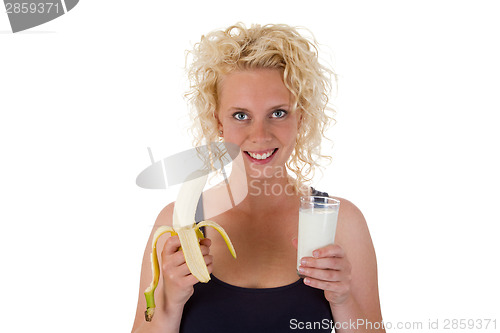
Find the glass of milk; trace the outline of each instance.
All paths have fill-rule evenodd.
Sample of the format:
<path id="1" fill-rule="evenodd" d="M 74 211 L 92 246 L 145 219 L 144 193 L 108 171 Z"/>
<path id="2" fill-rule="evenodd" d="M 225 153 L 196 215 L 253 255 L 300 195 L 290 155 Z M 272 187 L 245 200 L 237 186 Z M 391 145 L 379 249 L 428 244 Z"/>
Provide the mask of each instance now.
<path id="1" fill-rule="evenodd" d="M 300 265 L 300 260 L 304 257 L 312 257 L 313 251 L 330 244 L 334 244 L 340 201 L 328 197 L 314 196 L 302 196 L 300 199 L 298 236 L 297 270 Z"/>

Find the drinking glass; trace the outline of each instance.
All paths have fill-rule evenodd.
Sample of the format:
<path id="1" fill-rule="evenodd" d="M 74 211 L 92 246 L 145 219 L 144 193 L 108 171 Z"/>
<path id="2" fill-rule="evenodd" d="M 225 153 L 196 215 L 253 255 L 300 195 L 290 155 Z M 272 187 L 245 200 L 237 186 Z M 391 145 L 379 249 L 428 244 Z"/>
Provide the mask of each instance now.
<path id="1" fill-rule="evenodd" d="M 298 237 L 297 270 L 300 265 L 300 260 L 304 257 L 312 257 L 313 251 L 330 244 L 334 244 L 340 201 L 328 197 L 316 196 L 302 196 L 300 199 Z"/>

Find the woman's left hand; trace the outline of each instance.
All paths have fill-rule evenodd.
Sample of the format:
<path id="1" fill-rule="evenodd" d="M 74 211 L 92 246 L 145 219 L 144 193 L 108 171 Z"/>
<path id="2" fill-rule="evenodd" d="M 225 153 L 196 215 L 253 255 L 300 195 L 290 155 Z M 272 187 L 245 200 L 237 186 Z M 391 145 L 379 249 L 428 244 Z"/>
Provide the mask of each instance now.
<path id="1" fill-rule="evenodd" d="M 302 257 L 299 272 L 304 278 L 304 283 L 309 286 L 324 290 L 325 298 L 329 301 L 331 305 L 341 305 L 351 297 L 351 265 L 344 251 L 341 246 L 334 244 L 317 249 L 313 253 L 313 257 Z"/>

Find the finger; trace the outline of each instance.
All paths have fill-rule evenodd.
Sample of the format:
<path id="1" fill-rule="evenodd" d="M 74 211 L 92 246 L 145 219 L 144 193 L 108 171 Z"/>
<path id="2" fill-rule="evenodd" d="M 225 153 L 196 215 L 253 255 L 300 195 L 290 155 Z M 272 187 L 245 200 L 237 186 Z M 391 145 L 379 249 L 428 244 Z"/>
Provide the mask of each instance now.
<path id="1" fill-rule="evenodd" d="M 164 269 L 180 266 L 186 262 L 185 259 L 184 254 L 181 250 L 172 254 L 168 254 L 164 255 L 162 253 L 162 262 L 165 268 Z"/>
<path id="2" fill-rule="evenodd" d="M 338 282 L 342 281 L 347 280 L 347 276 L 345 272 L 341 271 L 333 270 L 322 269 L 303 267 L 304 266 L 299 266 L 298 270 L 300 274 L 307 277 L 316 279 L 329 282 Z"/>
<path id="3" fill-rule="evenodd" d="M 311 287 L 324 290 L 334 290 L 335 288 L 335 284 L 340 284 L 340 282 L 329 282 L 316 279 L 309 277 L 307 277 L 303 279 L 304 284 L 305 284 Z"/>
<path id="4" fill-rule="evenodd" d="M 346 264 L 347 259 L 345 258 L 331 257 L 321 258 L 303 257 L 300 262 L 301 266 L 314 268 L 325 269 L 338 270 L 342 270 L 348 267 L 347 262 Z"/>
<path id="5" fill-rule="evenodd" d="M 169 267 L 174 267 L 182 265 L 182 264 L 186 263 L 184 252 L 180 251 L 179 251 L 172 254 L 168 254 L 165 256 L 166 266 Z M 201 246 L 200 249 L 201 252 L 204 257 L 209 255 L 209 248 L 206 246 Z M 162 255 L 162 259 L 163 261 L 163 257 Z"/>
<path id="6" fill-rule="evenodd" d="M 182 279 L 190 275 L 191 275 L 191 273 L 186 263 L 182 264 L 182 265 L 174 267 L 165 267 L 164 272 L 163 270 L 164 275 L 164 278 L 168 280 L 173 281 L 178 284 L 180 284 L 181 279 Z"/>
<path id="7" fill-rule="evenodd" d="M 317 258 L 328 257 L 345 257 L 345 253 L 342 247 L 336 244 L 332 244 L 328 245 L 313 251 L 313 257 Z"/>
<path id="8" fill-rule="evenodd" d="M 179 237 L 176 235 L 177 236 L 172 236 L 168 238 L 165 242 L 164 247 L 163 245 L 162 256 L 163 254 L 167 255 L 172 254 L 178 251 L 178 250 L 181 245 Z"/>
<path id="9" fill-rule="evenodd" d="M 166 268 L 186 267 L 187 269 L 188 270 L 184 269 L 183 272 L 186 275 L 190 273 L 184 256 L 182 252 L 180 250 L 179 252 L 172 255 L 169 262 L 166 266 L 168 267 Z M 213 261 L 213 256 L 207 253 L 203 256 L 206 265 L 211 264 Z"/>
<path id="10" fill-rule="evenodd" d="M 211 263 L 207 265 L 207 267 L 209 274 L 212 274 L 213 270 L 213 264 Z"/>
<path id="11" fill-rule="evenodd" d="M 171 254 L 162 255 L 162 267 L 165 271 L 169 270 L 174 269 L 180 266 L 187 266 L 183 251 L 178 251 L 178 252 Z M 202 254 L 207 265 L 213 262 L 213 257 L 209 253 L 209 249 L 206 245 L 201 247 Z M 185 275 L 189 274 L 189 270 L 184 270 Z"/>
<path id="12" fill-rule="evenodd" d="M 178 283 L 180 286 L 185 287 L 189 287 L 194 285 L 200 281 L 194 276 L 195 275 L 189 274 L 188 275 L 181 277 Z"/>
<path id="13" fill-rule="evenodd" d="M 304 278 L 304 284 L 308 285 L 308 286 L 326 291 L 330 291 L 338 294 L 342 294 L 348 291 L 349 288 L 347 284 L 343 282 L 332 282 L 320 280 L 308 277 Z"/>
<path id="14" fill-rule="evenodd" d="M 203 256 L 204 254 L 204 256 L 208 254 L 209 254 L 210 250 L 209 247 L 205 246 L 200 246 L 200 249 Z"/>
<path id="15" fill-rule="evenodd" d="M 204 260 L 207 267 L 213 263 L 213 256 L 211 255 L 206 255 L 205 257 L 204 255 Z"/>
<path id="16" fill-rule="evenodd" d="M 178 236 L 174 236 L 178 240 L 173 240 L 168 244 L 166 243 L 163 250 L 161 255 L 162 265 L 163 269 L 167 269 L 173 267 L 179 266 L 185 263 L 185 259 L 183 251 L 177 251 L 181 244 Z M 209 247 L 211 243 L 210 239 L 205 239 L 201 241 L 206 245 L 201 245 L 200 250 L 203 256 L 208 255 L 210 250 L 209 251 Z M 175 248 L 175 252 L 171 252 Z"/>
<path id="17" fill-rule="evenodd" d="M 209 253 L 210 252 L 211 240 L 207 238 L 200 241 L 200 248 L 203 255 L 205 255 Z"/>
<path id="18" fill-rule="evenodd" d="M 199 281 L 190 271 L 186 263 L 185 263 L 175 269 L 167 278 L 171 279 L 181 286 L 191 286 L 199 282 Z M 203 257 L 208 271 L 210 275 L 213 270 L 213 256 L 209 255 Z"/>
<path id="19" fill-rule="evenodd" d="M 211 245 L 211 239 L 207 238 L 205 238 L 200 241 L 200 245 L 204 245 L 208 247 L 212 246 Z"/>

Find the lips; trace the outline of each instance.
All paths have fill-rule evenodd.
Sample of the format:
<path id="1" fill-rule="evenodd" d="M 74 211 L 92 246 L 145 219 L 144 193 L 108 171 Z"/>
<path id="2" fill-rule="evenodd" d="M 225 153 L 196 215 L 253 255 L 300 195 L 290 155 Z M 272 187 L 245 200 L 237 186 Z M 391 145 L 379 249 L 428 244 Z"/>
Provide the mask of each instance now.
<path id="1" fill-rule="evenodd" d="M 275 149 L 266 150 L 262 151 L 245 151 L 245 152 L 252 160 L 261 161 L 265 161 L 271 158 L 278 149 L 279 148 L 275 148 Z"/>

